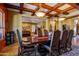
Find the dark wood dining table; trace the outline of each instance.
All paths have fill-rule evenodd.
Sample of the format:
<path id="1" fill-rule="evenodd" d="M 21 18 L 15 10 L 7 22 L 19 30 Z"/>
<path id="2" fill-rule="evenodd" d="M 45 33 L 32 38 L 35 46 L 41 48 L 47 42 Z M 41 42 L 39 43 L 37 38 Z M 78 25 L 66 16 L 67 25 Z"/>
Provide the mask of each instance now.
<path id="1" fill-rule="evenodd" d="M 48 41 L 48 36 L 44 36 L 40 37 L 36 36 L 37 37 L 32 38 L 29 43 L 30 44 L 34 45 L 35 49 L 35 57 L 37 55 L 38 49 L 38 45 L 44 43 Z M 27 44 L 23 44 L 24 48 L 25 46 L 26 48 L 28 43 L 25 42 L 28 42 L 24 40 L 22 41 L 26 43 Z"/>
<path id="2" fill-rule="evenodd" d="M 47 36 L 43 36 L 41 37 L 36 37 L 31 40 L 31 42 L 32 44 L 45 42 L 48 41 L 48 37 Z"/>
<path id="3" fill-rule="evenodd" d="M 40 37 L 36 37 L 32 39 L 31 43 L 34 44 L 35 48 L 35 55 L 37 55 L 38 49 L 38 45 L 48 41 L 48 36 L 44 36 Z"/>

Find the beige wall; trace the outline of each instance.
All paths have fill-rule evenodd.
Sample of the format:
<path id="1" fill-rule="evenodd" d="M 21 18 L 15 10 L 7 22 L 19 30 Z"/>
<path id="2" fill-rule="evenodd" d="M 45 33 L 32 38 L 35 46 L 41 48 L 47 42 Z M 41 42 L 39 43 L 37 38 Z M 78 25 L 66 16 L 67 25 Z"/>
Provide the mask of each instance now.
<path id="1" fill-rule="evenodd" d="M 8 10 L 8 14 L 7 25 L 7 31 L 13 31 L 13 25 L 14 15 L 20 14 L 17 12 Z M 16 36 L 15 34 L 14 38 L 15 42 L 17 41 Z M 15 22 L 15 24 L 16 24 L 16 23 Z"/>
<path id="2" fill-rule="evenodd" d="M 14 14 L 15 15 L 19 13 L 17 12 L 8 10 L 8 14 L 7 25 L 7 31 L 12 31 L 13 21 Z"/>
<path id="3" fill-rule="evenodd" d="M 69 29 L 74 29 L 74 19 L 70 18 L 72 19 L 67 19 L 62 22 L 62 23 L 67 25 L 71 28 Z"/>
<path id="4" fill-rule="evenodd" d="M 51 19 L 50 23 L 54 29 L 56 25 L 56 29 L 54 30 L 60 29 L 58 30 L 62 30 L 62 25 L 66 24 L 67 25 L 71 28 L 69 29 L 74 29 L 74 19 L 66 19 L 62 21 L 61 20 L 60 22 L 58 17 L 57 19 L 58 21 L 52 21 L 56 19 L 55 18 L 53 19 Z"/>

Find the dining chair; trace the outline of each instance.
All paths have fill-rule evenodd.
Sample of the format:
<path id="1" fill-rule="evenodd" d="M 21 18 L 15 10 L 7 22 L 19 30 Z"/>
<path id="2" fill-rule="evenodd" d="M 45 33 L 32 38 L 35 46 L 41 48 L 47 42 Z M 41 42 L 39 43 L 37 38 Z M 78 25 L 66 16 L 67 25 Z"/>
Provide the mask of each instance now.
<path id="1" fill-rule="evenodd" d="M 66 41 L 67 43 L 69 33 L 68 30 L 64 30 L 62 36 L 62 37 L 60 41 L 60 54 L 61 54 L 67 51 L 67 45 Z"/>
<path id="2" fill-rule="evenodd" d="M 72 50 L 71 45 L 72 45 L 72 41 L 74 32 L 75 31 L 71 30 L 70 29 L 68 38 L 67 43 L 67 49 L 68 51 Z"/>
<path id="3" fill-rule="evenodd" d="M 60 36 L 61 32 L 58 30 L 57 29 L 54 33 L 53 38 L 51 40 L 50 46 L 46 46 L 45 44 L 45 48 L 49 51 L 48 55 L 59 55 L 60 54 L 59 47 Z"/>
<path id="4" fill-rule="evenodd" d="M 28 46 L 27 44 L 25 48 L 25 45 L 22 44 L 22 40 L 19 30 L 17 28 L 16 33 L 17 31 L 17 36 L 19 45 L 18 50 L 18 55 L 21 56 L 26 56 L 24 55 L 29 56 L 34 52 L 34 49 L 35 51 L 34 46 Z"/>
<path id="5" fill-rule="evenodd" d="M 53 38 L 51 49 L 52 55 L 59 55 L 60 53 L 60 48 L 59 50 L 60 45 L 59 41 L 60 43 L 60 39 L 61 31 L 57 30 L 58 31 L 55 31 Z M 54 54 L 54 52 L 55 52 L 55 53 Z"/>

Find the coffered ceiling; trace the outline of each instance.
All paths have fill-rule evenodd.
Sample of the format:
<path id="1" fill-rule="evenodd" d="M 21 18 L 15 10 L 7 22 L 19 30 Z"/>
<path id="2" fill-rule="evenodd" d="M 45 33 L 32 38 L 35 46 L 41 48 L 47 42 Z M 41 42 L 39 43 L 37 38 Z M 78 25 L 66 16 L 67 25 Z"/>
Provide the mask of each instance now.
<path id="1" fill-rule="evenodd" d="M 46 14 L 46 16 L 51 17 L 53 16 L 66 17 L 66 18 L 74 16 L 79 15 L 79 6 L 74 3 L 41 3 L 41 11 L 45 12 Z M 8 8 L 16 9 L 19 10 L 20 13 L 30 13 L 31 16 L 35 16 L 35 12 L 39 10 L 40 8 L 40 3 L 8 3 L 4 5 Z"/>

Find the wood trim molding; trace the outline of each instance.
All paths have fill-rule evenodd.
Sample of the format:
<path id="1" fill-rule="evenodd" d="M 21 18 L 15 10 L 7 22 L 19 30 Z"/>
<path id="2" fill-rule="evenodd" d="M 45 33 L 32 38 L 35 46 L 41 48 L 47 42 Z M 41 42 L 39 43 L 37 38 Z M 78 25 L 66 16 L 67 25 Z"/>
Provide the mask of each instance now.
<path id="1" fill-rule="evenodd" d="M 74 15 L 76 16 L 72 16 L 65 19 L 75 18 L 73 17 L 78 17 L 79 15 Z"/>

